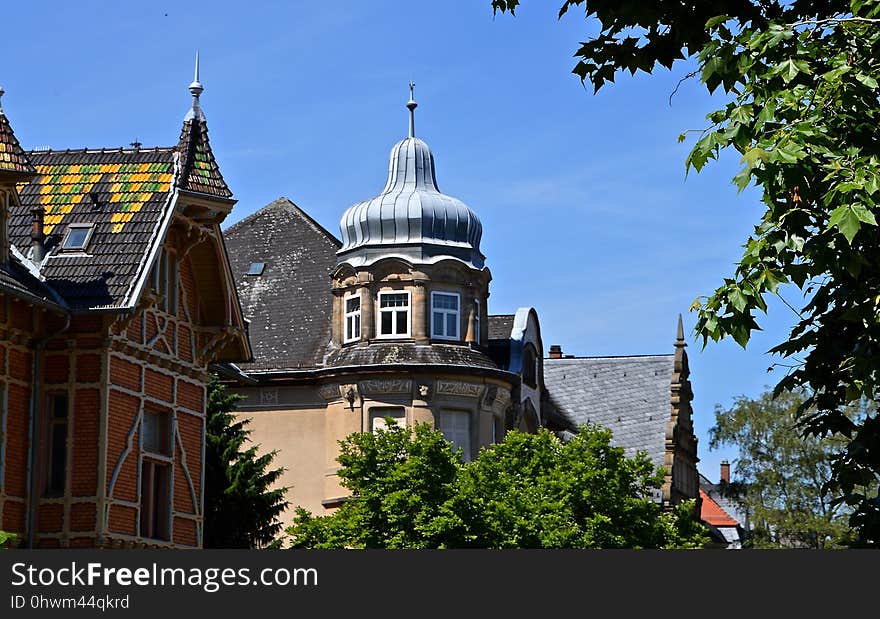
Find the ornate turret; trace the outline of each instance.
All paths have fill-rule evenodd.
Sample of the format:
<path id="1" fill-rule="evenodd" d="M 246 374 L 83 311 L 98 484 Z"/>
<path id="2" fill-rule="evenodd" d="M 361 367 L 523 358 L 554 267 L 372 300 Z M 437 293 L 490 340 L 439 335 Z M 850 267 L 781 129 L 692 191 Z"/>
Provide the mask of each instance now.
<path id="1" fill-rule="evenodd" d="M 340 224 L 343 245 L 338 254 L 340 262 L 347 262 L 355 267 L 371 264 L 383 258 L 395 256 L 404 258 L 413 263 L 433 263 L 444 258 L 457 258 L 473 268 L 482 269 L 485 259 L 479 248 L 482 231 L 480 220 L 472 210 L 460 200 L 442 193 L 437 186 L 434 168 L 434 159 L 430 149 L 424 141 L 415 137 L 414 114 L 417 104 L 413 98 L 414 84 L 410 84 L 409 115 L 409 136 L 396 144 L 391 150 L 387 183 L 380 194 L 369 200 L 351 206 L 343 215 Z"/>
<path id="2" fill-rule="evenodd" d="M 200 104 L 200 96 L 205 90 L 199 79 L 199 56 L 197 51 L 196 56 L 194 78 L 188 87 L 193 98 L 190 110 L 186 114 L 178 146 L 181 157 L 181 171 L 178 182 L 178 187 L 183 190 L 208 195 L 219 198 L 230 198 L 232 194 L 219 170 L 209 143 L 206 119 Z"/>
<path id="3" fill-rule="evenodd" d="M 4 91 L 0 85 L 0 177 L 11 180 L 28 180 L 36 175 L 36 171 L 25 154 L 14 134 L 2 107 L 2 98 Z"/>

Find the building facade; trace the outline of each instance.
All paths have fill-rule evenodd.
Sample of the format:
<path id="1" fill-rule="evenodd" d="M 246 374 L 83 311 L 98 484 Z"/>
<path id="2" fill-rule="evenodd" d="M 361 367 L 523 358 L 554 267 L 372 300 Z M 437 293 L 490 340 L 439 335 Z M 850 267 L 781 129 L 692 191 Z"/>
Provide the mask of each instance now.
<path id="1" fill-rule="evenodd" d="M 439 192 L 433 155 L 425 142 L 415 136 L 415 100 L 408 101 L 410 134 L 391 148 L 386 186 L 377 196 L 349 207 L 340 219 L 341 240 L 328 232 L 292 202 L 282 197 L 226 230 L 225 236 L 254 351 L 252 363 L 222 366 L 225 382 L 242 397 L 238 415 L 248 420 L 252 439 L 265 452 L 276 451 L 275 465 L 285 469 L 280 485 L 288 487 L 289 510 L 282 518 L 289 523 L 297 505 L 319 515 L 337 507 L 347 494 L 338 479 L 339 442 L 352 433 L 376 430 L 392 420 L 408 427 L 421 421 L 437 428 L 469 459 L 513 429 L 531 432 L 546 426 L 565 439 L 590 420 L 612 427 L 617 445 L 649 451 L 654 462 L 668 472 L 665 486 L 656 499 L 669 505 L 698 496 L 696 443 L 691 422 L 691 392 L 682 333 L 672 354 L 650 357 L 648 363 L 634 362 L 600 377 L 594 362 L 545 354 L 537 310 L 526 306 L 511 314 L 489 314 L 491 273 L 479 248 L 483 229 L 478 216 L 460 200 Z M 640 405 L 631 410 L 626 394 Z"/>
<path id="2" fill-rule="evenodd" d="M 0 445 L 0 529 L 17 534 L 24 547 L 200 547 L 203 534 L 206 384 L 213 361 L 247 361 L 252 353 L 219 226 L 235 203 L 212 154 L 199 98 L 198 64 L 190 89 L 193 99 L 176 147 L 24 152 L 15 137 L 7 118 L 0 109 Z"/>
<path id="3" fill-rule="evenodd" d="M 290 202 L 282 198 L 228 229 L 225 233 L 246 315 L 250 318 L 255 362 L 238 366 L 226 376 L 236 391 L 245 397 L 239 411 L 249 419 L 252 439 L 266 450 L 278 450 L 277 464 L 284 467 L 289 504 L 322 513 L 339 505 L 346 495 L 337 477 L 339 442 L 351 433 L 372 430 L 392 421 L 410 427 L 422 421 L 440 429 L 469 460 L 515 425 L 522 380 L 518 373 L 498 366 L 489 355 L 488 297 L 491 274 L 480 251 L 482 227 L 477 215 L 461 201 L 439 191 L 430 147 L 414 133 L 415 100 L 409 100 L 410 134 L 391 149 L 387 182 L 380 195 L 349 207 L 340 220 L 342 239 L 338 240 Z"/>

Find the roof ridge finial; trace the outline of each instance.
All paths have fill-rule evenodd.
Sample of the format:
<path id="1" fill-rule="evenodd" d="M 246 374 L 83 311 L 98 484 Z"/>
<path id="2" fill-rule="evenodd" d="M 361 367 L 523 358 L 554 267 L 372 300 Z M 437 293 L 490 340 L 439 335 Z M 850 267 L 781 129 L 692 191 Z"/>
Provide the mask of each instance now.
<path id="1" fill-rule="evenodd" d="M 5 93 L 5 91 L 2 86 L 1 84 L 0 87 L 0 113 L 3 113 L 2 102 L 2 97 Z"/>
<path id="2" fill-rule="evenodd" d="M 188 113 L 185 120 L 195 119 L 204 120 L 204 116 L 200 108 L 199 97 L 205 89 L 199 80 L 199 51 L 196 50 L 195 62 L 194 79 L 190 84 L 188 88 L 193 97 L 192 108 Z"/>
<path id="3" fill-rule="evenodd" d="M 684 336 L 683 321 L 681 312 L 678 316 L 677 333 L 675 347 L 683 347 L 687 346 Z"/>
<path id="4" fill-rule="evenodd" d="M 414 125 L 414 112 L 417 106 L 418 105 L 414 99 L 414 93 L 415 83 L 411 81 L 409 82 L 410 94 L 410 98 L 406 105 L 409 110 L 409 138 L 415 138 Z"/>

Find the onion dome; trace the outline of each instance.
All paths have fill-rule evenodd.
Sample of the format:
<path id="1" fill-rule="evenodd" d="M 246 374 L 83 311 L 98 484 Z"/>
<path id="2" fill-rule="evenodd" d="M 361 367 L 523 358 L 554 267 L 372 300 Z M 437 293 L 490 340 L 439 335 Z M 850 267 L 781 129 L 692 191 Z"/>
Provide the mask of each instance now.
<path id="1" fill-rule="evenodd" d="M 343 245 L 337 253 L 339 260 L 357 266 L 366 265 L 387 257 L 401 257 L 416 263 L 431 263 L 447 257 L 457 258 L 475 268 L 483 268 L 484 258 L 479 247 L 482 231 L 481 223 L 475 213 L 460 200 L 442 193 L 437 186 L 434 168 L 434 158 L 428 145 L 414 135 L 414 111 L 417 105 L 412 96 L 414 84 L 410 84 L 411 94 L 408 106 L 410 113 L 410 135 L 396 144 L 391 150 L 387 183 L 380 194 L 373 198 L 353 205 L 342 216 L 340 226 Z"/>

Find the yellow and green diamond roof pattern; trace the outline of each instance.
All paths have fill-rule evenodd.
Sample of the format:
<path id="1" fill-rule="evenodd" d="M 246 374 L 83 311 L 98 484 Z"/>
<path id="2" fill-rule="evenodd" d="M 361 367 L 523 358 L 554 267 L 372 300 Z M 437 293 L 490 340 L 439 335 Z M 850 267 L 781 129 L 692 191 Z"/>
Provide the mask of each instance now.
<path id="1" fill-rule="evenodd" d="M 9 229 L 11 242 L 26 253 L 31 243 L 31 207 L 41 206 L 45 209 L 44 226 L 48 256 L 41 271 L 46 281 L 75 309 L 114 306 L 122 302 L 139 272 L 170 202 L 174 179 L 176 148 L 159 148 L 148 150 L 126 150 L 34 151 L 27 154 L 38 175 L 30 182 L 18 185 L 23 208 L 13 210 Z M 59 252 L 66 229 L 72 224 L 92 224 L 93 231 L 84 252 Z"/>
<path id="2" fill-rule="evenodd" d="M 207 125 L 204 120 L 191 119 L 185 122 L 180 139 L 179 148 L 184 166 L 179 185 L 182 189 L 228 199 L 232 194 L 225 182 L 215 160 L 209 144 Z"/>

